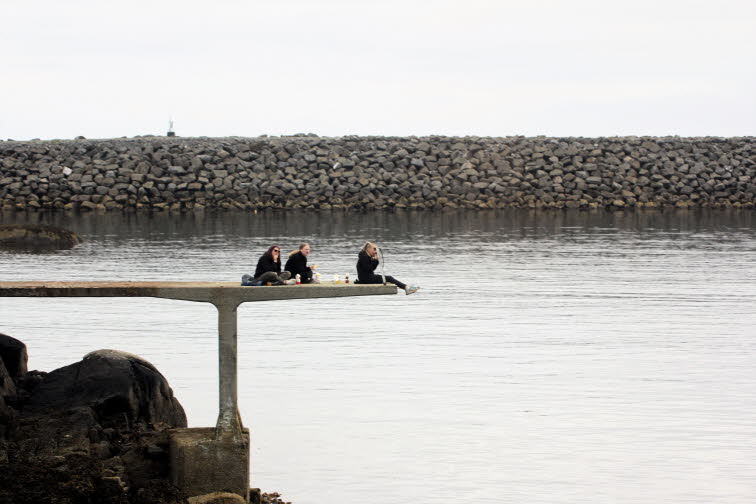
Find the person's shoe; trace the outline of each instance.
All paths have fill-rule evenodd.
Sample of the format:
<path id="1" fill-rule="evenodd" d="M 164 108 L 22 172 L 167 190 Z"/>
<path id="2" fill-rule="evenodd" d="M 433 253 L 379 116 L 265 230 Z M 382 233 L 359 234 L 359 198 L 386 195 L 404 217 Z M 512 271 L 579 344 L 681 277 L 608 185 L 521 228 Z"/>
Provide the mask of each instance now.
<path id="1" fill-rule="evenodd" d="M 405 291 L 406 295 L 409 295 L 414 293 L 420 290 L 420 287 L 418 286 L 410 285 L 412 286 L 408 286 Z"/>

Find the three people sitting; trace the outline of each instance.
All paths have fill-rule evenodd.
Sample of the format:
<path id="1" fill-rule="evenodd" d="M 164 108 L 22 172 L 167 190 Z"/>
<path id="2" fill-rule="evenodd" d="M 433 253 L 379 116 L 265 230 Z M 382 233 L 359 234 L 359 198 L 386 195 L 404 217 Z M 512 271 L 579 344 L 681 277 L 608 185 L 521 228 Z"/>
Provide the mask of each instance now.
<path id="1" fill-rule="evenodd" d="M 298 249 L 290 253 L 283 272 L 281 266 L 281 248 L 277 245 L 273 245 L 259 258 L 254 277 L 247 275 L 242 276 L 242 285 L 288 285 L 296 283 L 295 279 L 298 274 L 300 283 L 304 284 L 313 283 L 314 279 L 314 271 L 318 265 L 307 266 L 307 262 L 311 249 L 310 244 L 305 242 L 299 245 Z M 374 273 L 380 263 L 379 256 L 379 248 L 373 242 L 366 242 L 358 255 L 357 270 L 359 279 L 354 283 L 367 284 L 381 284 L 390 283 L 405 291 L 407 295 L 417 292 L 421 288 L 413 285 L 407 285 L 390 275 L 383 276 Z"/>

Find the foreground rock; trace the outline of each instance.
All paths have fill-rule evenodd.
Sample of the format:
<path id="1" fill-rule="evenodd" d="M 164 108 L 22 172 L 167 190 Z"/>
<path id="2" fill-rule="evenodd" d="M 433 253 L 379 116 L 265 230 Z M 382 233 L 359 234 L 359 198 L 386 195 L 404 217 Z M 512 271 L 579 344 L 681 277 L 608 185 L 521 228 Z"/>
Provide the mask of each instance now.
<path id="1" fill-rule="evenodd" d="M 0 334 L 0 464 L 8 457 L 3 455 L 2 441 L 9 426 L 13 424 L 17 417 L 17 411 L 10 405 L 15 405 L 18 400 L 18 389 L 16 384 L 27 375 L 27 362 L 28 358 L 25 345 L 21 342 L 4 334 Z"/>
<path id="2" fill-rule="evenodd" d="M 80 237 L 71 231 L 55 227 L 39 225 L 0 225 L 0 249 L 27 250 L 35 251 L 52 250 L 62 250 L 72 248 L 81 242 Z"/>
<path id="3" fill-rule="evenodd" d="M 56 370 L 45 376 L 23 408 L 24 418 L 80 408 L 91 408 L 98 418 L 123 418 L 131 426 L 161 430 L 172 427 L 186 427 L 187 421 L 183 408 L 175 398 L 165 379 L 153 365 L 137 356 L 114 350 L 100 350 L 88 354 L 79 362 Z"/>
<path id="4" fill-rule="evenodd" d="M 184 503 L 184 496 L 168 483 L 167 428 L 187 426 L 185 414 L 164 378 L 151 364 L 136 356 L 111 350 L 98 351 L 87 355 L 82 361 L 49 373 L 26 371 L 25 346 L 17 340 L 1 334 L 0 344 L 3 414 L 0 418 L 0 503 L 28 504 L 76 502 L 97 503 Z"/>
<path id="5" fill-rule="evenodd" d="M 0 334 L 0 504 L 229 504 L 244 501 L 240 496 L 221 492 L 199 496 L 186 496 L 170 483 L 169 429 L 187 426 L 185 413 L 165 379 L 153 365 L 138 356 L 114 350 L 99 350 L 86 355 L 81 361 L 48 373 L 27 370 L 27 349 L 23 343 L 9 336 Z M 277 493 L 261 493 L 259 489 L 250 489 L 250 504 L 286 504 Z"/>
<path id="6" fill-rule="evenodd" d="M 336 137 L 296 136 L 248 138 L 148 138 L 103 140 L 0 142 L 0 208 L 21 210 L 34 209 L 188 211 L 208 208 L 256 210 L 269 208 L 290 209 L 380 209 L 503 208 L 507 207 L 548 208 L 724 207 L 753 208 L 756 200 L 756 137 L 723 138 L 637 137 L 586 138 L 512 137 Z"/>

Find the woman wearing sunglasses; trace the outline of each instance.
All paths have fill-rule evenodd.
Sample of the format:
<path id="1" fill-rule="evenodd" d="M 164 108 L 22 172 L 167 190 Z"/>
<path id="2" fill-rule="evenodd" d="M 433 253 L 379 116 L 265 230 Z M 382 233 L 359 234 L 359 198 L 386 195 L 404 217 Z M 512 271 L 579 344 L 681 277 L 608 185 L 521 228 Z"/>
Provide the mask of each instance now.
<path id="1" fill-rule="evenodd" d="M 290 272 L 287 271 L 281 272 L 281 248 L 277 245 L 273 245 L 259 258 L 254 277 L 255 281 L 259 282 L 263 285 L 269 284 L 284 284 L 288 282 L 291 276 Z"/>
<path id="2" fill-rule="evenodd" d="M 374 243 L 366 242 L 358 256 L 357 268 L 358 276 L 358 283 L 363 284 L 383 284 L 383 276 L 373 273 L 379 264 L 378 254 L 378 248 Z M 390 283 L 405 291 L 407 295 L 412 294 L 420 290 L 420 287 L 412 285 L 407 285 L 387 274 L 385 278 L 386 283 Z"/>

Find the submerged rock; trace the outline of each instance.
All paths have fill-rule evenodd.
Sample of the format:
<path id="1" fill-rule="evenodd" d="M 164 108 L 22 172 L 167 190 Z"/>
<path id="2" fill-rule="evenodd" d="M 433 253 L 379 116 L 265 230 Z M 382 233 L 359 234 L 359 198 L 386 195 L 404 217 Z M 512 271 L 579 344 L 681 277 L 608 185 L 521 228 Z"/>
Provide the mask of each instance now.
<path id="1" fill-rule="evenodd" d="M 81 238 L 75 233 L 71 231 L 55 227 L 40 225 L 0 225 L 0 249 L 22 250 L 31 251 L 62 250 L 70 249 L 82 242 Z"/>

